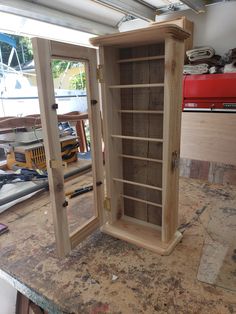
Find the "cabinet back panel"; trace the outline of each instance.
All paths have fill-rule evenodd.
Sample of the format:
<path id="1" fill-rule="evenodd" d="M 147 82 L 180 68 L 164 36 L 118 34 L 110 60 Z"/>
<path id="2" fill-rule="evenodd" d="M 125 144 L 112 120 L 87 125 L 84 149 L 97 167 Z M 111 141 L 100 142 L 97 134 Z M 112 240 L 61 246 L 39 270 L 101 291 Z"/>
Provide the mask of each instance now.
<path id="1" fill-rule="evenodd" d="M 120 66 L 120 70 L 122 74 L 123 72 L 122 77 L 121 84 L 138 84 L 159 83 L 163 83 L 164 81 L 164 59 L 159 59 L 161 60 L 152 60 L 135 62 L 127 63 L 121 63 Z M 135 75 L 138 71 L 140 75 Z"/>
<path id="2" fill-rule="evenodd" d="M 122 148 L 123 154 L 128 155 L 146 158 L 150 158 L 155 159 L 162 160 L 162 143 L 149 142 L 148 145 L 148 149 L 147 151 L 146 147 L 142 141 L 136 141 L 124 139 L 122 144 Z"/>
<path id="3" fill-rule="evenodd" d="M 123 163 L 123 178 L 126 180 L 133 181 L 139 183 L 150 185 L 157 187 L 162 187 L 162 164 L 153 162 L 138 160 L 132 160 L 124 158 Z"/>
<path id="4" fill-rule="evenodd" d="M 164 83 L 164 58 L 157 60 L 149 60 L 134 62 L 120 63 L 120 85 L 133 84 L 139 84 L 160 83 Z M 143 113 L 121 113 L 121 127 L 123 135 L 131 136 L 163 139 L 163 114 Z M 137 88 L 121 89 L 120 93 L 121 99 L 121 110 L 142 110 L 146 111 L 153 110 L 163 110 L 164 92 L 164 87 L 155 87 L 153 88 Z M 162 187 L 162 163 L 123 158 L 123 179 L 154 186 Z M 124 199 L 124 214 L 139 219 L 156 224 L 161 225 L 161 208 L 140 202 L 128 199 Z M 122 145 L 123 154 L 145 158 L 162 159 L 162 144 L 144 141 L 123 140 Z M 154 44 L 156 45 L 143 46 L 131 48 L 120 49 L 120 59 L 144 58 L 153 56 L 164 55 L 164 44 Z M 124 194 L 155 203 L 161 204 L 161 192 L 143 187 L 126 184 L 124 184 Z"/>
<path id="5" fill-rule="evenodd" d="M 162 211 L 161 207 L 154 206 L 137 201 L 129 199 L 124 198 L 124 214 L 127 216 L 133 217 L 141 220 L 155 224 L 161 226 L 162 222 L 161 215 L 162 217 Z M 150 196 L 150 190 L 146 188 L 136 187 L 134 190 L 132 185 L 124 184 L 125 195 L 144 200 L 158 204 L 162 203 L 161 191 L 156 191 Z"/>
<path id="6" fill-rule="evenodd" d="M 121 98 L 121 109 L 124 110 L 148 110 L 159 110 L 163 110 L 164 88 L 162 87 L 156 87 L 154 88 L 146 88 L 134 89 L 130 88 L 126 89 L 122 89 L 120 92 Z M 143 99 L 146 101 L 137 101 L 137 99 Z"/>
<path id="7" fill-rule="evenodd" d="M 122 135 L 152 138 L 161 139 L 163 138 L 163 115 L 161 114 L 143 114 L 123 113 L 121 114 L 122 124 Z M 151 126 L 154 125 L 154 127 Z"/>
<path id="8" fill-rule="evenodd" d="M 164 55 L 165 50 L 164 43 L 157 43 L 159 44 L 155 44 L 142 46 L 128 48 L 124 48 L 120 49 L 120 59 L 125 59 L 137 57 L 153 56 L 160 55 Z"/>

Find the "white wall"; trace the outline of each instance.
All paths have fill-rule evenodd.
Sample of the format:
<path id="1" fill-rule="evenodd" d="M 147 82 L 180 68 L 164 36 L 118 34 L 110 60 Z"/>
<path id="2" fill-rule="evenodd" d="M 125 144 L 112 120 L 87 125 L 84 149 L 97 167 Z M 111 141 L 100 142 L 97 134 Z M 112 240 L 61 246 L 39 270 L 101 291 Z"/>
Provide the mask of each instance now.
<path id="1" fill-rule="evenodd" d="M 0 313 L 3 314 L 13 314 L 15 313 L 16 297 L 17 290 L 10 285 L 5 281 L 2 279 L 0 279 Z"/>
<path id="2" fill-rule="evenodd" d="M 181 16 L 185 15 L 188 19 L 194 22 L 194 46 L 198 46 L 209 45 L 213 47 L 216 51 L 216 53 L 222 55 L 230 49 L 236 47 L 236 0 L 231 2 L 225 2 L 213 5 L 207 6 L 206 9 L 206 13 L 197 14 L 190 10 L 166 15 L 159 16 L 155 19 L 158 21 L 162 21 L 166 19 L 170 19 Z M 147 22 L 143 21 L 138 21 L 134 20 L 123 23 L 120 28 L 120 31 L 123 31 L 148 26 Z"/>

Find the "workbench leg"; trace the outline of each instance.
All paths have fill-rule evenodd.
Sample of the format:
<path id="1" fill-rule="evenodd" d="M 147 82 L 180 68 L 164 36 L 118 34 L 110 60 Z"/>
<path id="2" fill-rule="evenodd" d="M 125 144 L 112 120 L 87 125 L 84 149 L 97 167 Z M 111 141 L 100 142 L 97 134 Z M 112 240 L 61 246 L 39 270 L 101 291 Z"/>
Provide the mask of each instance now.
<path id="1" fill-rule="evenodd" d="M 16 308 L 15 314 L 48 314 L 48 312 L 47 312 L 42 309 L 37 305 L 30 300 L 18 291 L 17 293 Z"/>

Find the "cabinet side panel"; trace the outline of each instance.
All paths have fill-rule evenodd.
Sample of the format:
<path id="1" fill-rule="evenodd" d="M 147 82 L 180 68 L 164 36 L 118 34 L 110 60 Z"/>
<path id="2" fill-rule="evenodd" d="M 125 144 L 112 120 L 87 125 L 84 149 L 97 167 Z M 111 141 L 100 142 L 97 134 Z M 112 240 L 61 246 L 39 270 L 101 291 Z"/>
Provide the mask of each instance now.
<path id="1" fill-rule="evenodd" d="M 110 136 L 113 134 L 121 134 L 121 130 L 120 115 L 118 111 L 120 108 L 120 91 L 109 89 L 109 85 L 115 85 L 120 84 L 120 78 L 119 67 L 116 60 L 119 58 L 119 53 L 118 49 L 111 47 L 100 47 L 100 63 L 102 67 L 103 76 L 101 84 L 104 130 L 105 162 L 106 178 L 107 196 L 110 200 L 111 206 L 111 211 L 109 215 L 107 211 L 109 222 L 113 222 L 120 218 L 123 214 L 123 200 L 120 196 L 123 192 L 123 187 L 122 183 L 113 181 L 113 178 L 122 178 L 122 160 L 119 156 L 122 151 L 122 143 L 120 139 L 115 139 Z"/>
<path id="2" fill-rule="evenodd" d="M 165 75 L 164 98 L 164 132 L 163 155 L 163 205 L 162 228 L 162 240 L 165 242 L 169 242 L 175 234 L 178 223 L 178 204 L 179 182 L 179 171 L 176 163 L 173 165 L 173 158 L 179 158 L 180 150 L 180 138 L 181 116 L 182 88 L 182 77 L 184 53 L 184 43 L 172 38 L 167 38 L 165 42 Z"/>

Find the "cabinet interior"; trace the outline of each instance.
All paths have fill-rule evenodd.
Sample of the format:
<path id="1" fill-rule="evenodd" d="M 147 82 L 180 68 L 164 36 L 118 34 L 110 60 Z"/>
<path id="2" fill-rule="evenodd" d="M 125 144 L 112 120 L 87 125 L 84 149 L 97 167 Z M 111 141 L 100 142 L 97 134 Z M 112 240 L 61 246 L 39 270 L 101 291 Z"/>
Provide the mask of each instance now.
<path id="1" fill-rule="evenodd" d="M 121 218 L 125 216 L 135 218 L 142 221 L 160 226 L 162 225 L 162 187 L 163 147 L 164 83 L 164 61 L 165 47 L 164 42 L 161 43 L 135 47 L 121 48 L 113 48 L 113 63 L 110 64 L 113 80 L 112 85 L 108 85 L 111 103 L 109 103 L 112 122 L 110 125 L 111 147 L 108 149 L 113 151 L 112 168 L 116 170 L 111 173 L 114 190 L 119 196 L 114 204 L 116 208 L 117 215 L 115 219 Z"/>

